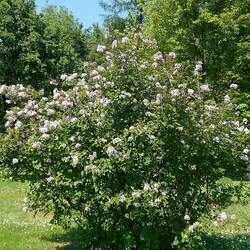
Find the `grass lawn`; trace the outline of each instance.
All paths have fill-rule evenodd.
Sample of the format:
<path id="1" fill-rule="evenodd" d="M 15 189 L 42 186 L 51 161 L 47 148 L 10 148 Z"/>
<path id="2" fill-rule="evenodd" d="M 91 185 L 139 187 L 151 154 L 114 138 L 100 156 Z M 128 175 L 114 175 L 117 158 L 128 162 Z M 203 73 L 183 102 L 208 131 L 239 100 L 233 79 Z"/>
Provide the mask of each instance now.
<path id="1" fill-rule="evenodd" d="M 64 231 L 61 227 L 52 225 L 49 222 L 48 218 L 40 217 L 34 218 L 32 213 L 23 211 L 25 204 L 25 200 L 27 185 L 22 183 L 0 180 L 0 250 L 51 250 L 55 249 L 66 250 L 73 250 L 82 249 L 80 245 L 80 236 L 78 231 Z M 250 202 L 247 205 L 235 204 L 224 210 L 228 216 L 227 220 L 216 225 L 212 220 L 205 220 L 201 223 L 205 228 L 206 234 L 204 238 L 206 241 L 207 249 L 216 250 L 250 250 Z"/>

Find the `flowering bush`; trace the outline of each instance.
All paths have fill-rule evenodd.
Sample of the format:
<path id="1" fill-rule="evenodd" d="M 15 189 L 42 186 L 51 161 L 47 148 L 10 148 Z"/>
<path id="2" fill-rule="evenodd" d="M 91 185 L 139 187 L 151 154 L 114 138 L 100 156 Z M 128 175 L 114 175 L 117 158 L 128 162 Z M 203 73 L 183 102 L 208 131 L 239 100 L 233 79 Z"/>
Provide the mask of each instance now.
<path id="1" fill-rule="evenodd" d="M 230 98 L 231 94 L 237 86 L 231 86 L 227 94 L 222 100 L 216 101 L 213 95 L 213 90 L 209 83 L 201 82 L 198 65 L 194 65 L 192 73 L 186 71 L 185 66 L 178 63 L 174 52 L 165 55 L 158 51 L 156 43 L 138 34 L 114 40 L 110 46 L 99 45 L 97 49 L 100 63 L 86 63 L 82 75 L 62 75 L 60 81 L 52 81 L 53 95 L 47 97 L 34 90 L 22 95 L 29 96 L 28 100 L 24 100 L 17 106 L 8 111 L 6 118 L 7 133 L 2 139 L 0 155 L 1 163 L 7 173 L 14 177 L 27 178 L 31 180 L 30 205 L 34 208 L 53 213 L 55 223 L 70 224 L 73 220 L 87 232 L 86 248 L 91 249 L 169 249 L 172 244 L 181 246 L 180 237 L 186 232 L 193 233 L 198 226 L 199 217 L 214 206 L 226 201 L 227 196 L 223 187 L 218 181 L 225 170 L 229 170 L 248 163 L 248 150 L 243 143 L 248 135 L 247 121 L 232 116 L 233 108 Z M 19 97 L 8 87 L 1 86 L 1 92 L 13 99 Z"/>

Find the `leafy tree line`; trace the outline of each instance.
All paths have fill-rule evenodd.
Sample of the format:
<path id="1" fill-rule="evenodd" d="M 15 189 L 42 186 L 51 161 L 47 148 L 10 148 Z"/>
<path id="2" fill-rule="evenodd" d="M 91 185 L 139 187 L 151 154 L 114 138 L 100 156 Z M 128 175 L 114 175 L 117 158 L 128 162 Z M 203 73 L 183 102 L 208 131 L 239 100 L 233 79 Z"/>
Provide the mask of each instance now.
<path id="1" fill-rule="evenodd" d="M 36 14 L 35 3 L 33 0 L 5 0 L 0 2 L 0 16 L 1 14 L 0 31 L 1 40 L 0 47 L 0 55 L 1 59 L 0 70 L 0 83 L 8 83 L 15 84 L 19 83 L 36 85 L 41 84 L 44 80 L 53 78 L 64 72 L 68 73 L 78 69 L 81 61 L 86 56 L 86 48 L 83 29 L 82 25 L 77 21 L 67 9 L 50 6 L 42 10 L 40 14 Z"/>

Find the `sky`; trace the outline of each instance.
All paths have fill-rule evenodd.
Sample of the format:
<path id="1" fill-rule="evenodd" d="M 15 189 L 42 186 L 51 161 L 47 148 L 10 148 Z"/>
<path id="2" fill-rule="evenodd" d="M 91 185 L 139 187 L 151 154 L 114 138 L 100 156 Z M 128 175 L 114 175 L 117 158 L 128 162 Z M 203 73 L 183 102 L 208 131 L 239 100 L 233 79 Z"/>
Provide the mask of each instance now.
<path id="1" fill-rule="evenodd" d="M 99 15 L 104 13 L 103 9 L 99 6 L 99 0 L 36 0 L 36 4 L 39 11 L 48 4 L 53 4 L 59 6 L 64 6 L 66 7 L 72 12 L 75 17 L 79 19 L 83 24 L 85 28 L 91 27 L 90 26 L 94 23 L 98 22 L 98 23 L 102 24 L 104 18 Z"/>

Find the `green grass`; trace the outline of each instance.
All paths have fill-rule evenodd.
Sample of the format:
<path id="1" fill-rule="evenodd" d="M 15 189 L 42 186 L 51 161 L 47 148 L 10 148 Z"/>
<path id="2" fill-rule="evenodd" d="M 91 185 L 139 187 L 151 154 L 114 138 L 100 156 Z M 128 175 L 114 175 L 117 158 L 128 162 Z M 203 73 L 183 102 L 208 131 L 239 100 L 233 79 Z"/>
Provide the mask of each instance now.
<path id="1" fill-rule="evenodd" d="M 65 231 L 65 230 L 58 226 L 51 225 L 48 218 L 40 216 L 34 217 L 31 212 L 23 212 L 22 209 L 25 205 L 25 198 L 27 189 L 27 185 L 22 183 L 9 181 L 4 181 L 0 179 L 0 250 L 74 250 L 78 250 L 82 249 L 81 244 L 81 236 L 78 230 Z M 206 242 L 207 249 L 212 250 L 250 250 L 250 203 L 244 204 L 234 204 L 224 210 L 228 216 L 227 220 L 216 225 L 214 225 L 214 221 L 209 219 L 203 219 L 202 223 L 204 230 L 204 238 Z M 231 215 L 235 215 L 236 219 L 231 219 Z"/>
<path id="2" fill-rule="evenodd" d="M 22 209 L 25 205 L 26 185 L 21 183 L 6 181 L 0 181 L 0 249 L 3 250 L 43 250 L 56 249 L 66 244 L 67 243 L 62 243 L 50 241 L 46 240 L 46 238 L 53 237 L 53 235 L 62 234 L 65 232 L 59 227 L 51 225 L 46 218 L 42 217 L 35 217 L 29 212 L 23 212 Z"/>
<path id="3" fill-rule="evenodd" d="M 235 197 L 235 203 L 225 209 L 224 209 L 219 212 L 226 212 L 228 219 L 222 222 L 218 221 L 217 218 L 218 212 L 214 214 L 214 219 L 203 219 L 202 223 L 205 233 L 204 237 L 206 244 L 207 249 L 212 250 L 250 250 L 250 202 L 249 198 L 250 192 L 250 182 L 245 180 L 244 185 L 244 191 L 239 195 L 240 201 Z M 225 178 L 222 182 L 232 185 L 238 185 L 240 181 L 233 181 L 229 178 Z"/>
<path id="4" fill-rule="evenodd" d="M 206 233 L 204 237 L 206 244 L 207 249 L 212 250 L 250 250 L 250 203 L 246 205 L 238 204 L 234 204 L 227 208 L 221 211 L 226 212 L 228 218 L 226 221 L 215 223 L 216 220 L 210 221 L 212 220 L 204 220 L 202 223 L 205 228 Z M 230 218 L 234 216 L 236 218 Z"/>

